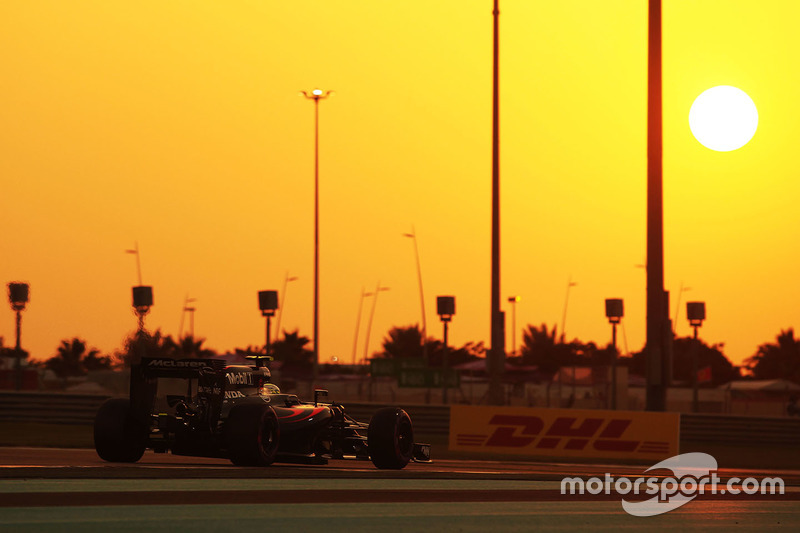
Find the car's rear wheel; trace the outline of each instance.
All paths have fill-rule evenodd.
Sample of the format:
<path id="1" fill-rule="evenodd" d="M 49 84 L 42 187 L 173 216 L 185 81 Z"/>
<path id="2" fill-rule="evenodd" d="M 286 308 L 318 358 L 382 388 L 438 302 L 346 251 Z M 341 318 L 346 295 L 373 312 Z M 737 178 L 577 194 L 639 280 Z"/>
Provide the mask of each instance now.
<path id="1" fill-rule="evenodd" d="M 409 416 L 403 409 L 389 407 L 381 409 L 374 414 L 369 425 L 367 443 L 371 461 L 378 469 L 403 469 L 412 458 L 413 448 L 413 427 Z"/>
<path id="2" fill-rule="evenodd" d="M 226 444 L 231 462 L 238 466 L 267 466 L 274 462 L 278 447 L 279 439 L 279 424 L 276 413 L 271 407 L 264 404 L 249 403 L 234 406 L 231 410 L 226 423 L 225 436 Z"/>
<path id="3" fill-rule="evenodd" d="M 137 462 L 143 456 L 147 442 L 147 428 L 131 416 L 130 400 L 123 398 L 112 398 L 103 403 L 100 407 L 94 421 L 94 442 L 97 453 L 104 461 L 131 463 Z"/>

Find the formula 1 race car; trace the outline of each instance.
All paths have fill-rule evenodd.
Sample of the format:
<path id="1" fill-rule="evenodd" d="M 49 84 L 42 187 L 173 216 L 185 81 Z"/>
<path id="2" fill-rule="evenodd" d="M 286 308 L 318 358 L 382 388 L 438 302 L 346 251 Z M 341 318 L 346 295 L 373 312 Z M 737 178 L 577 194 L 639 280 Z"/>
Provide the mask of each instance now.
<path id="1" fill-rule="evenodd" d="M 403 469 L 410 461 L 430 463 L 430 445 L 414 443 L 412 422 L 405 410 L 390 407 L 379 409 L 368 424 L 358 422 L 347 416 L 341 404 L 319 402 L 328 392 L 316 389 L 313 402 L 301 402 L 296 395 L 281 393 L 278 387 L 270 382 L 270 370 L 263 364 L 264 356 L 255 356 L 255 365 L 229 365 L 218 359 L 175 359 L 142 357 L 139 364 L 131 365 L 130 398 L 111 398 L 101 405 L 95 418 L 94 437 L 96 452 L 105 461 L 134 463 L 140 459 L 147 448 L 161 454 L 170 451 L 176 455 L 228 458 L 238 466 L 266 466 L 274 462 L 326 464 L 328 459 L 370 459 L 378 469 Z M 157 405 L 158 378 L 178 378 L 185 381 L 186 394 L 167 394 L 164 403 Z"/>

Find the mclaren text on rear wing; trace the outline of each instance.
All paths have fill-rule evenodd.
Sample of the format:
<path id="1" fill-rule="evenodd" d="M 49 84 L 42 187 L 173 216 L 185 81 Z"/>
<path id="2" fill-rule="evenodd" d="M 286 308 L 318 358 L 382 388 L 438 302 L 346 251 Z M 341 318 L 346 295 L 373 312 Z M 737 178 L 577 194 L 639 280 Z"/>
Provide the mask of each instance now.
<path id="1" fill-rule="evenodd" d="M 179 359 L 142 357 L 139 365 L 144 378 L 159 378 L 157 377 L 172 378 L 181 378 L 188 379 L 197 377 L 202 369 L 216 370 L 222 370 L 225 365 L 225 361 L 216 359 Z"/>

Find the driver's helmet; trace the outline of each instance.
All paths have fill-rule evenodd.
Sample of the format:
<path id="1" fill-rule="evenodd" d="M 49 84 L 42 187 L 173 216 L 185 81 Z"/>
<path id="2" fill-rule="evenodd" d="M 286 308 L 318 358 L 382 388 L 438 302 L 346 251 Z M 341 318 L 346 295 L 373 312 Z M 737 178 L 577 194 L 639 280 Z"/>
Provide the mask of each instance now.
<path id="1" fill-rule="evenodd" d="M 259 395 L 265 395 L 280 394 L 280 390 L 278 386 L 272 383 L 267 382 L 263 384 L 259 391 Z"/>

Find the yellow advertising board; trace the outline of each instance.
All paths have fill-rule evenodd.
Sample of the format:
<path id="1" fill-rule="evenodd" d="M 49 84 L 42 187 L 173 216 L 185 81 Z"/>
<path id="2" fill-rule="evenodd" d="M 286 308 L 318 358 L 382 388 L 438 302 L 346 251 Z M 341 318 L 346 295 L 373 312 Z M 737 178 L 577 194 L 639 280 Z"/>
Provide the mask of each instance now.
<path id="1" fill-rule="evenodd" d="M 658 460 L 678 454 L 680 415 L 675 413 L 542 408 L 474 406 L 451 406 L 450 417 L 449 449 L 455 451 L 513 454 L 536 456 Z"/>

